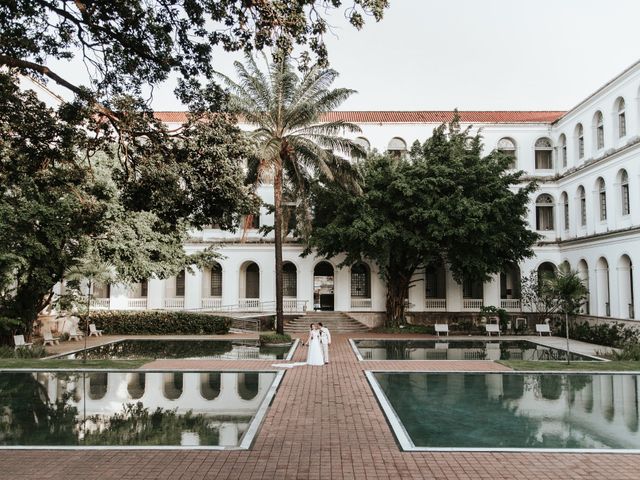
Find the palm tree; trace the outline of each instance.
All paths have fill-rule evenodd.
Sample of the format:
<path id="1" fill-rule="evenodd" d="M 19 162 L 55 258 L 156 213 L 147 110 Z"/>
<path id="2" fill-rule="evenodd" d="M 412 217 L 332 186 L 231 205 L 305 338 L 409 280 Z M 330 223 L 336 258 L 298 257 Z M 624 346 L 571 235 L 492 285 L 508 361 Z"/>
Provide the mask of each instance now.
<path id="1" fill-rule="evenodd" d="M 75 281 L 79 283 L 86 282 L 87 293 L 86 304 L 86 311 L 83 354 L 83 362 L 86 362 L 87 339 L 89 334 L 89 321 L 93 289 L 96 283 L 110 283 L 113 279 L 113 268 L 100 260 L 94 255 L 89 254 L 75 265 L 70 268 L 65 275 L 65 280 Z"/>
<path id="2" fill-rule="evenodd" d="M 577 314 L 580 308 L 584 303 L 588 294 L 588 289 L 585 285 L 579 273 L 565 266 L 561 266 L 555 275 L 545 278 L 546 289 L 549 295 L 556 300 L 556 311 L 565 314 L 565 325 L 567 352 L 567 363 L 570 363 L 569 336 L 569 316 Z"/>
<path id="3" fill-rule="evenodd" d="M 238 82 L 218 73 L 229 93 L 229 109 L 255 128 L 250 134 L 258 148 L 257 160 L 249 166 L 249 177 L 256 185 L 273 180 L 274 190 L 274 223 L 276 279 L 276 324 L 278 333 L 283 333 L 283 288 L 282 241 L 288 232 L 288 228 L 283 229 L 283 191 L 288 193 L 290 206 L 295 206 L 299 227 L 308 232 L 309 217 L 308 200 L 309 187 L 315 181 L 336 181 L 353 188 L 357 188 L 357 171 L 347 158 L 364 156 L 365 152 L 354 142 L 341 136 L 345 132 L 352 133 L 361 131 L 356 125 L 340 120 L 325 121 L 324 115 L 340 106 L 355 91 L 348 89 L 331 87 L 338 74 L 334 70 L 315 65 L 301 73 L 297 73 L 289 56 L 281 55 L 270 65 L 265 56 L 266 70 L 262 70 L 251 55 L 247 55 L 244 63 L 234 62 Z"/>

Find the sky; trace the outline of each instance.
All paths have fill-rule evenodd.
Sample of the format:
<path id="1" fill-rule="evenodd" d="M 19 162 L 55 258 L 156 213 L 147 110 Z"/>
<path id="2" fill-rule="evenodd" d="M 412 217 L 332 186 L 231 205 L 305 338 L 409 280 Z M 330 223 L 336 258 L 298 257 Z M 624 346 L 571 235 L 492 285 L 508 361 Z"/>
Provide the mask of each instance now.
<path id="1" fill-rule="evenodd" d="M 358 31 L 348 25 L 341 16 L 332 17 L 333 31 L 326 38 L 331 64 L 340 74 L 335 86 L 352 88 L 358 91 L 339 110 L 521 110 L 564 110 L 572 107 L 640 58 L 639 24 L 640 0 L 390 0 L 391 5 L 380 24 L 370 18 L 362 30 Z M 182 106 L 172 93 L 173 83 L 169 81 L 155 90 L 152 105 L 157 110 L 182 110 Z M 214 57 L 216 69 L 233 75 L 232 61 L 243 59 L 240 53 L 220 53 Z M 70 66 L 64 66 L 62 72 L 75 70 Z"/>

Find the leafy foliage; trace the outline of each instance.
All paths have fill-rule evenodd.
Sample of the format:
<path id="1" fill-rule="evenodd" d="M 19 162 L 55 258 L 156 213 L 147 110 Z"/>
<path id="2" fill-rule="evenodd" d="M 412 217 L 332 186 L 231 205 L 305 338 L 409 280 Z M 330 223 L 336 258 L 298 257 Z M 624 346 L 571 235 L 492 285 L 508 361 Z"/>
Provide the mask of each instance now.
<path id="1" fill-rule="evenodd" d="M 102 330 L 108 334 L 134 335 L 145 334 L 153 335 L 170 334 L 184 335 L 193 334 L 228 334 L 230 322 L 228 318 L 205 314 L 175 311 L 159 311 L 137 312 L 108 311 L 106 312 L 95 312 L 91 314 L 90 321 L 96 324 L 97 329 Z"/>
<path id="2" fill-rule="evenodd" d="M 288 334 L 267 333 L 260 335 L 260 345 L 269 344 L 278 344 L 291 343 L 292 341 L 291 336 Z"/>
<path id="3" fill-rule="evenodd" d="M 583 341 L 594 344 L 619 348 L 623 348 L 628 345 L 640 343 L 640 333 L 635 327 L 628 327 L 616 322 L 612 323 L 600 323 L 595 325 L 591 325 L 586 321 L 582 322 L 572 322 L 570 326 L 570 338 Z M 566 331 L 564 325 L 560 327 L 559 335 L 566 336 Z"/>
<path id="4" fill-rule="evenodd" d="M 457 118 L 450 124 L 435 128 L 433 136 L 421 144 L 416 141 L 409 156 L 373 155 L 359 165 L 363 178 L 362 195 L 356 195 L 336 185 L 318 185 L 314 195 L 314 227 L 306 253 L 316 250 L 321 255 L 333 257 L 343 252 L 347 254 L 341 265 L 351 265 L 363 259 L 369 259 L 378 264 L 380 275 L 387 285 L 387 326 L 403 325 L 405 304 L 414 274 L 426 265 L 445 262 L 456 280 L 468 279 L 485 280 L 491 274 L 499 272 L 510 264 L 532 255 L 532 245 L 538 237 L 526 227 L 525 217 L 529 195 L 535 187 L 532 183 L 517 187 L 522 183 L 521 172 L 508 172 L 509 159 L 496 151 L 483 158 L 481 137 L 461 129 Z"/>

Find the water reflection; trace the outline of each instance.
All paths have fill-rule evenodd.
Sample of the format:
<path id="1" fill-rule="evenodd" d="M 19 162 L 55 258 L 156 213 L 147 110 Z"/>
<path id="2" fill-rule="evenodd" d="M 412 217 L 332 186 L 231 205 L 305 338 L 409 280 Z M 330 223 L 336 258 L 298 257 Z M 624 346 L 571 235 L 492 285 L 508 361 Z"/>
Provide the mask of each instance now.
<path id="1" fill-rule="evenodd" d="M 638 375 L 544 374 L 478 374 L 376 373 L 375 376 L 415 445 L 427 447 L 480 448 L 596 448 L 640 449 L 639 415 L 640 393 L 638 387 Z"/>
<path id="2" fill-rule="evenodd" d="M 237 447 L 240 442 L 258 408 L 275 378 L 276 373 L 194 372 L 46 372 L 30 373 L 2 372 L 0 376 L 0 445 L 196 445 Z"/>
<path id="3" fill-rule="evenodd" d="M 489 341 L 476 340 L 458 341 L 408 340 L 359 340 L 355 342 L 360 353 L 365 360 L 510 360 L 555 360 L 562 361 L 566 360 L 566 351 L 559 349 L 544 346 L 524 340 L 511 340 Z M 593 360 L 593 359 L 579 354 L 571 353 L 571 360 Z"/>
<path id="4" fill-rule="evenodd" d="M 124 340 L 95 347 L 87 350 L 87 359 L 126 359 L 149 358 L 221 359 L 225 360 L 250 359 L 266 359 L 270 360 L 285 359 L 290 347 L 261 347 L 256 341 L 198 340 Z M 71 359 L 79 358 L 82 353 L 75 353 L 64 356 Z"/>

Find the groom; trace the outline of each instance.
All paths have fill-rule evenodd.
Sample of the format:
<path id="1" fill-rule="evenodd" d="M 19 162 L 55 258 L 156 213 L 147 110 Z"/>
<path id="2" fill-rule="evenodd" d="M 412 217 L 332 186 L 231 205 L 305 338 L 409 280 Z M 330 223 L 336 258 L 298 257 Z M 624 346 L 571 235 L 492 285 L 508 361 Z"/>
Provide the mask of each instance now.
<path id="1" fill-rule="evenodd" d="M 331 335 L 329 329 L 323 326 L 323 325 L 320 321 L 318 324 L 320 327 L 320 339 L 322 347 L 324 361 L 325 365 L 329 363 L 329 346 L 331 343 Z"/>

